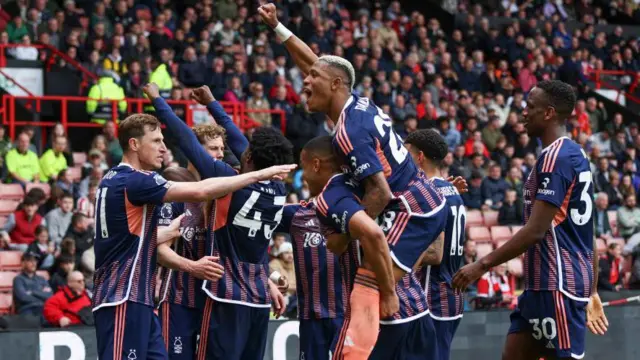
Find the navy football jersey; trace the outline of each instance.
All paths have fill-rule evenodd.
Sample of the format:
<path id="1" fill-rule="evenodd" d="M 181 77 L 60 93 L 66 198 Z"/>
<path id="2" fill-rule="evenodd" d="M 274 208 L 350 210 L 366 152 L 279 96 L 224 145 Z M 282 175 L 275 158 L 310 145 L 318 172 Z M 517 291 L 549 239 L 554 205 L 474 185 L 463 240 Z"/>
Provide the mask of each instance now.
<path id="1" fill-rule="evenodd" d="M 207 248 L 211 250 L 209 254 L 219 256 L 225 271 L 221 279 L 214 281 L 204 281 L 203 288 L 208 295 L 218 301 L 257 307 L 270 308 L 271 298 L 268 290 L 269 260 L 267 249 L 273 233 L 281 221 L 287 193 L 283 182 L 263 181 L 244 188 L 215 201 L 209 216 L 209 230 L 210 234 L 207 238 Z M 229 167 L 229 172 L 234 170 Z"/>
<path id="2" fill-rule="evenodd" d="M 545 236 L 544 240 L 530 247 L 524 256 L 525 289 L 536 291 L 542 290 L 560 291 L 570 298 L 580 301 L 588 301 L 592 293 L 593 271 L 593 250 L 594 228 L 592 215 L 593 209 L 593 187 L 589 161 L 583 149 L 578 144 L 566 137 L 561 137 L 543 150 L 525 183 L 524 197 L 525 201 L 525 223 L 529 220 L 535 201 L 544 201 L 556 206 L 558 210 Z"/>
<path id="3" fill-rule="evenodd" d="M 206 228 L 204 222 L 203 203 L 177 203 L 165 203 L 161 208 L 158 221 L 158 226 L 169 226 L 172 220 L 185 213 L 180 225 L 182 236 L 173 243 L 172 248 L 179 256 L 196 261 L 205 256 Z M 191 308 L 200 308 L 203 304 L 202 280 L 198 279 L 187 272 L 177 271 L 163 268 L 162 277 L 162 286 L 160 292 L 160 303 L 166 301 Z"/>
<path id="4" fill-rule="evenodd" d="M 441 178 L 435 177 L 429 180 L 440 194 L 445 198 L 446 204 L 447 220 L 443 248 L 443 257 L 440 265 L 427 267 L 422 269 L 422 281 L 425 285 L 430 312 L 432 317 L 439 320 L 455 319 L 462 316 L 463 306 L 462 293 L 456 292 L 451 288 L 452 276 L 462 267 L 464 243 L 466 239 L 465 234 L 466 212 L 462 198 L 453 184 Z"/>
<path id="5" fill-rule="evenodd" d="M 157 268 L 156 263 L 157 219 L 158 213 L 155 207 L 163 204 L 163 199 L 171 183 L 157 173 L 133 169 L 129 164 L 122 163 L 108 171 L 100 183 L 96 195 L 95 239 L 94 243 L 96 271 L 94 275 L 94 293 L 93 302 L 94 310 L 106 306 L 115 306 L 127 301 L 153 306 L 154 302 Z"/>
<path id="6" fill-rule="evenodd" d="M 289 233 L 291 237 L 294 251 L 298 306 L 298 318 L 306 320 L 312 319 L 339 318 L 344 317 L 344 308 L 348 301 L 348 290 L 342 279 L 339 257 L 327 250 L 325 237 L 321 233 L 320 222 L 316 215 L 316 206 L 314 201 L 285 205 L 282 220 L 276 231 Z"/>
<path id="7" fill-rule="evenodd" d="M 412 160 L 403 144 L 401 137 L 394 131 L 392 119 L 367 98 L 352 94 L 345 105 L 336 125 L 336 131 L 333 141 L 334 146 L 340 154 L 345 155 L 346 167 L 356 180 L 360 181 L 374 174 L 382 171 L 387 179 L 391 190 L 394 194 L 404 192 L 410 181 L 414 179 L 419 170 Z"/>

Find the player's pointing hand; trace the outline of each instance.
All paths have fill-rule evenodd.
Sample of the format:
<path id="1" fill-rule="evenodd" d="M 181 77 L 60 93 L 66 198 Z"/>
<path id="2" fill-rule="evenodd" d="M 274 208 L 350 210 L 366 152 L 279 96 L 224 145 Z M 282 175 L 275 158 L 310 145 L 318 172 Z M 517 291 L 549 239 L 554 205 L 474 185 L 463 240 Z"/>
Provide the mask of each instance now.
<path id="1" fill-rule="evenodd" d="M 290 164 L 286 165 L 279 165 L 260 170 L 256 172 L 258 177 L 258 181 L 271 180 L 284 180 L 292 170 L 293 170 L 298 166 L 295 164 Z"/>
<path id="2" fill-rule="evenodd" d="M 473 263 L 463 266 L 454 276 L 452 280 L 452 287 L 456 290 L 463 292 L 468 286 L 480 278 L 486 271 L 480 262 L 477 261 Z"/>
<path id="3" fill-rule="evenodd" d="M 270 3 L 261 5 L 258 9 L 258 12 L 264 22 L 272 28 L 275 28 L 279 22 L 277 18 L 276 7 L 273 3 Z"/>
<path id="4" fill-rule="evenodd" d="M 211 256 L 206 256 L 192 263 L 188 272 L 194 276 L 199 279 L 213 281 L 221 278 L 224 273 L 224 267 L 218 263 L 219 257 Z"/>

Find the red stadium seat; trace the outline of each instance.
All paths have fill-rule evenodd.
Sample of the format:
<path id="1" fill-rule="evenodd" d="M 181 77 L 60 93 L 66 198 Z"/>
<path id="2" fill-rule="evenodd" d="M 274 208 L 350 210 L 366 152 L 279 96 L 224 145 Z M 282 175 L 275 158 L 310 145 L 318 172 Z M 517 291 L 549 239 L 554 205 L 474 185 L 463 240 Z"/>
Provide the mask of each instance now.
<path id="1" fill-rule="evenodd" d="M 48 271 L 44 270 L 40 270 L 36 271 L 36 274 L 42 277 L 46 280 L 49 281 L 50 279 L 50 275 Z"/>
<path id="2" fill-rule="evenodd" d="M 12 294 L 4 294 L 0 293 L 0 315 L 7 314 L 11 313 L 12 303 L 13 303 Z"/>
<path id="3" fill-rule="evenodd" d="M 13 280 L 18 274 L 17 272 L 7 271 L 1 271 L 0 274 L 0 291 L 9 291 L 12 289 L 13 285 Z"/>
<path id="4" fill-rule="evenodd" d="M 514 275 L 516 277 L 522 277 L 523 273 L 523 264 L 522 259 L 518 258 L 515 258 L 507 262 L 507 270 L 508 270 L 510 274 Z"/>
<path id="5" fill-rule="evenodd" d="M 491 229 L 491 236 L 494 243 L 496 243 L 503 240 L 507 240 L 511 239 L 512 235 L 512 233 L 509 227 L 507 226 L 492 226 Z M 486 217 L 485 220 L 486 222 Z"/>
<path id="6" fill-rule="evenodd" d="M 82 175 L 82 167 L 77 166 L 77 167 L 68 168 L 67 170 L 67 174 L 71 180 L 71 181 L 76 182 L 80 180 Z"/>
<path id="7" fill-rule="evenodd" d="M 25 195 L 24 190 L 20 184 L 2 184 L 0 187 L 0 200 L 5 200 L 22 201 Z"/>
<path id="8" fill-rule="evenodd" d="M 481 226 L 475 226 L 477 227 L 472 227 L 468 229 L 467 230 L 469 240 L 473 240 L 479 243 L 490 242 L 491 242 L 491 234 L 487 227 Z"/>
<path id="9" fill-rule="evenodd" d="M 51 192 L 51 188 L 49 184 L 43 183 L 30 183 L 26 185 L 26 190 L 27 194 L 32 188 L 40 188 L 44 191 L 47 198 L 50 196 Z"/>
<path id="10" fill-rule="evenodd" d="M 511 227 L 512 235 L 514 235 L 520 230 L 524 227 L 522 226 L 513 226 Z"/>
<path id="11" fill-rule="evenodd" d="M 0 216 L 0 228 L 3 228 L 7 221 L 7 217 L 5 216 Z"/>
<path id="12" fill-rule="evenodd" d="M 498 248 L 502 246 L 508 242 L 508 240 L 501 240 L 495 243 L 495 247 Z"/>
<path id="13" fill-rule="evenodd" d="M 72 154 L 73 158 L 74 166 L 82 166 L 87 160 L 87 154 L 83 152 L 73 152 Z"/>
<path id="14" fill-rule="evenodd" d="M 0 200 L 0 215 L 5 216 L 9 215 L 15 211 L 19 204 L 19 202 L 18 201 L 8 200 Z"/>
<path id="15" fill-rule="evenodd" d="M 607 246 L 604 240 L 602 239 L 597 239 L 597 250 L 599 254 L 601 254 L 606 253 L 607 247 Z"/>
<path id="16" fill-rule="evenodd" d="M 477 258 L 479 259 L 487 255 L 491 252 L 493 251 L 493 246 L 489 243 L 480 243 L 476 245 Z"/>
<path id="17" fill-rule="evenodd" d="M 21 265 L 22 251 L 0 251 L 0 270 L 20 270 Z"/>
<path id="18" fill-rule="evenodd" d="M 470 227 L 480 226 L 484 225 L 484 221 L 482 215 L 482 213 L 478 210 L 467 210 L 466 213 L 465 227 L 469 228 Z"/>
<path id="19" fill-rule="evenodd" d="M 498 212 L 496 211 L 491 210 L 483 212 L 483 214 L 484 222 L 485 226 L 490 227 L 498 225 Z"/>

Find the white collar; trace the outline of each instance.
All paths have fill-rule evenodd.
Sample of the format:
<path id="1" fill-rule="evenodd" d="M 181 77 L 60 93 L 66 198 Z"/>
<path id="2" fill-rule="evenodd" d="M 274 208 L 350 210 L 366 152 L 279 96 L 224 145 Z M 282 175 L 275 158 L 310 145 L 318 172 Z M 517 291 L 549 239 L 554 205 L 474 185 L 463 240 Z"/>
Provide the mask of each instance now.
<path id="1" fill-rule="evenodd" d="M 555 144 L 559 141 L 563 139 L 571 140 L 567 136 L 563 136 L 557 139 L 549 145 L 542 150 L 541 153 L 543 153 L 547 151 Z"/>

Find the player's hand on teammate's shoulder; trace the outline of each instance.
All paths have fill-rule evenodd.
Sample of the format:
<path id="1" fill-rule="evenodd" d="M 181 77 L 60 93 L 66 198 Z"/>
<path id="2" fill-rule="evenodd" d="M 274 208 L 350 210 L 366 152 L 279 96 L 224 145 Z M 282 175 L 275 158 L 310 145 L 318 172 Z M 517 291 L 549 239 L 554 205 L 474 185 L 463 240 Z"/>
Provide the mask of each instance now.
<path id="1" fill-rule="evenodd" d="M 224 273 L 224 267 L 218 263 L 219 257 L 213 256 L 205 256 L 200 259 L 192 263 L 189 273 L 199 279 L 212 281 L 220 279 Z"/>
<path id="2" fill-rule="evenodd" d="M 282 180 L 286 179 L 289 173 L 298 166 L 295 164 L 287 164 L 285 165 L 278 165 L 274 166 L 264 169 L 256 171 L 257 176 L 259 181 L 270 180 Z"/>
<path id="3" fill-rule="evenodd" d="M 452 280 L 452 286 L 456 291 L 464 292 L 468 286 L 477 280 L 487 271 L 478 260 L 476 262 L 463 266 L 454 276 Z"/>
<path id="4" fill-rule="evenodd" d="M 190 98 L 195 101 L 202 105 L 206 106 L 216 100 L 208 86 L 204 85 L 195 89 L 193 89 L 190 95 Z"/>
<path id="5" fill-rule="evenodd" d="M 267 3 L 259 6 L 258 11 L 263 21 L 272 28 L 275 28 L 278 24 L 277 14 L 275 5 L 271 3 Z"/>
<path id="6" fill-rule="evenodd" d="M 468 192 L 468 185 L 466 179 L 460 176 L 454 178 L 453 176 L 448 176 L 447 181 L 452 183 L 455 188 L 456 186 L 456 188 L 460 194 L 463 194 Z"/>
<path id="7" fill-rule="evenodd" d="M 387 318 L 392 316 L 399 311 L 399 301 L 396 291 L 392 291 L 394 292 L 387 295 L 380 294 L 380 318 L 382 319 Z"/>
<path id="8" fill-rule="evenodd" d="M 604 311 L 602 303 L 598 293 L 594 293 L 591 297 L 586 309 L 587 313 L 587 327 L 593 334 L 598 335 L 603 335 L 606 333 L 609 323 Z"/>
<path id="9" fill-rule="evenodd" d="M 153 100 L 154 99 L 160 97 L 159 86 L 155 83 L 151 82 L 144 85 L 142 89 L 144 93 L 148 98 Z"/>

